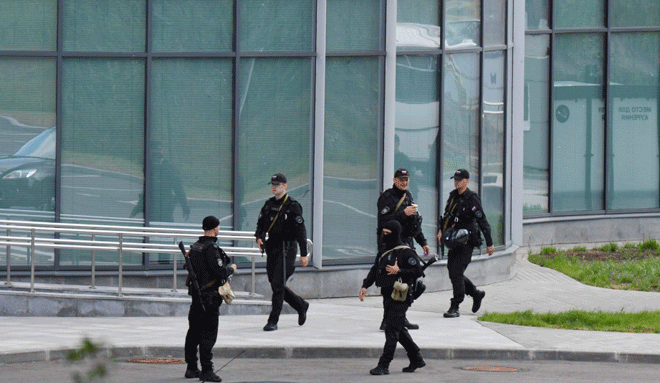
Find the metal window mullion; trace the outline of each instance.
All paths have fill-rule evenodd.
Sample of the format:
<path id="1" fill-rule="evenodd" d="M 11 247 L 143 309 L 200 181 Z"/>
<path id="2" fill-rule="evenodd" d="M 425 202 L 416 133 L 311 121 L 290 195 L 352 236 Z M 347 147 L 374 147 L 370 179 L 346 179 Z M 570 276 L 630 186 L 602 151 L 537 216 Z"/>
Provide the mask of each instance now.
<path id="1" fill-rule="evenodd" d="M 327 10 L 327 0 L 319 0 L 316 9 L 316 52 L 314 85 L 315 93 L 314 102 L 315 106 L 314 113 L 312 152 L 313 159 L 312 168 L 312 226 L 313 250 L 312 265 L 318 269 L 322 268 L 323 225 L 324 167 L 325 111 L 326 56 Z"/>
<path id="2" fill-rule="evenodd" d="M 436 153 L 436 187 L 438 191 L 437 217 L 439 223 L 444 212 L 443 189 L 443 185 L 444 181 L 442 176 L 443 172 L 443 163 L 444 155 L 443 151 L 444 123 L 443 110 L 444 106 L 443 102 L 444 92 L 444 73 L 445 41 L 446 34 L 445 21 L 445 5 L 446 1 L 441 1 L 440 10 L 440 53 L 438 56 L 437 73 L 437 80 L 436 78 L 438 92 L 439 108 L 438 112 L 439 116 L 438 121 L 438 135 Z M 436 236 L 436 242 L 439 248 L 439 243 Z"/>
<path id="3" fill-rule="evenodd" d="M 240 218 L 238 215 L 240 208 L 238 190 L 237 186 L 240 182 L 239 176 L 240 156 L 239 146 L 240 100 L 240 63 L 241 57 L 240 52 L 240 36 L 241 32 L 240 25 L 240 4 L 241 0 L 235 0 L 234 5 L 233 21 L 234 25 L 234 37 L 233 46 L 235 54 L 233 62 L 233 80 L 232 84 L 233 88 L 233 103 L 232 108 L 233 112 L 232 121 L 232 158 L 233 158 L 231 171 L 232 183 L 232 187 L 231 191 L 232 197 L 232 208 L 234 213 L 232 219 L 232 227 L 235 231 L 240 225 Z"/>
<path id="4" fill-rule="evenodd" d="M 62 53 L 63 45 L 63 4 L 64 0 L 57 0 L 57 6 L 56 49 L 57 53 L 56 62 L 56 112 L 56 145 L 55 162 L 54 209 L 54 222 L 58 223 L 61 219 L 61 196 L 62 184 L 61 180 L 62 168 L 61 164 L 62 160 L 62 116 L 63 88 L 62 84 L 63 78 L 63 57 Z M 53 249 L 54 255 L 53 265 L 56 270 L 59 270 L 60 258 L 60 253 L 59 249 Z M 55 233 L 54 237 L 59 239 L 59 233 Z"/>
<path id="5" fill-rule="evenodd" d="M 548 104 L 549 102 L 548 113 L 548 144 L 547 142 L 548 153 L 548 213 L 553 213 L 553 169 L 554 165 L 553 156 L 553 144 L 552 144 L 554 132 L 553 112 L 554 108 L 554 59 L 555 53 L 554 49 L 555 35 L 554 30 L 550 33 L 549 49 L 550 47 L 549 68 L 548 78 L 549 80 L 548 88 L 549 97 Z"/>
<path id="6" fill-rule="evenodd" d="M 147 28 L 146 35 L 145 48 L 147 55 L 145 61 L 145 78 L 144 123 L 143 129 L 144 139 L 144 153 L 143 164 L 144 168 L 143 191 L 143 208 L 144 226 L 150 226 L 151 186 L 151 150 L 151 131 L 152 99 L 152 58 L 151 54 L 153 33 L 152 0 L 147 0 L 146 8 L 146 22 Z M 145 270 L 149 270 L 149 253 L 142 253 L 142 264 Z M 149 242 L 149 238 L 145 236 L 143 242 Z M 174 263 L 176 263 L 176 256 L 174 256 Z"/>

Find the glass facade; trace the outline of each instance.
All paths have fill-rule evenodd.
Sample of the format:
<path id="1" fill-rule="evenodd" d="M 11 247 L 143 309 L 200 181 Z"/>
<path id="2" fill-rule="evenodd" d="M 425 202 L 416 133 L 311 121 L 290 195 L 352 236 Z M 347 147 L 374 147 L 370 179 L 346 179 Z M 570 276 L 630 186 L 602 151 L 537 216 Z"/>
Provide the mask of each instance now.
<path id="1" fill-rule="evenodd" d="M 658 106 L 660 91 L 660 2 L 644 0 L 625 2 L 615 0 L 603 1 L 582 1 L 556 0 L 548 4 L 543 0 L 526 1 L 527 16 L 525 75 L 524 174 L 524 212 L 528 217 L 537 215 L 598 213 L 644 211 L 656 211 L 660 206 L 660 174 Z M 548 23 L 547 8 L 555 10 L 552 22 Z"/>
<path id="2" fill-rule="evenodd" d="M 509 245 L 512 236 L 503 229 L 510 201 L 506 201 L 506 139 L 512 124 L 506 119 L 511 78 L 507 71 L 512 45 L 507 43 L 507 13 L 512 1 L 399 0 L 394 10 L 384 0 L 258 0 L 189 1 L 179 0 L 116 0 L 101 2 L 85 0 L 8 0 L 0 10 L 0 89 L 13 97 L 0 97 L 0 219 L 40 220 L 71 223 L 198 229 L 203 216 L 216 214 L 223 230 L 254 230 L 261 205 L 272 195 L 267 181 L 275 171 L 287 174 L 289 194 L 302 204 L 309 239 L 316 229 L 322 231 L 315 255 L 322 257 L 323 264 L 370 263 L 376 250 L 376 202 L 396 168 L 405 167 L 412 173 L 411 189 L 423 218 L 423 231 L 435 253 L 437 223 L 453 185 L 449 178 L 458 167 L 471 171 L 470 188 L 481 194 L 496 245 Z M 90 266 L 90 253 L 60 250 L 35 254 L 41 267 L 60 269 Z M 124 254 L 124 264 L 137 269 L 168 267 L 172 254 Z M 612 82 L 637 86 L 649 81 L 633 78 L 623 70 L 609 73 Z M 608 41 L 596 33 L 589 41 L 600 41 L 602 49 L 584 60 L 584 66 L 595 65 Z M 102 266 L 117 266 L 117 254 L 98 252 L 95 261 Z M 315 159 L 323 158 L 323 174 L 315 174 Z M 322 186 L 323 201 L 312 198 L 319 182 Z M 638 40 L 652 42 L 655 34 L 641 34 Z M 603 66 L 594 69 L 604 87 Z M 566 60 L 572 60 L 570 42 L 566 42 Z M 16 266 L 24 265 L 27 257 L 17 257 Z M 323 230 L 312 225 L 320 215 Z M 600 171 L 604 172 L 605 153 L 601 153 Z M 549 90 L 548 77 L 537 80 Z M 566 82 L 582 74 L 566 73 Z M 625 66 L 623 50 L 617 65 Z M 601 93 L 601 102 L 614 93 Z M 323 89 L 323 101 L 318 100 L 318 89 Z M 321 138 L 324 148 L 313 147 Z M 320 37 L 325 48 L 317 51 Z"/>

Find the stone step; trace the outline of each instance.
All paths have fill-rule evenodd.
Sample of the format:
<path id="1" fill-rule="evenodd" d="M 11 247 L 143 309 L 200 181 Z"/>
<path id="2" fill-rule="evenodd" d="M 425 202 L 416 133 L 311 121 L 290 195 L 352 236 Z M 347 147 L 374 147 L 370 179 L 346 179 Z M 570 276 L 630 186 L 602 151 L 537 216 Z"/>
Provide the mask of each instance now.
<path id="1" fill-rule="evenodd" d="M 191 300 L 186 291 L 182 290 L 126 287 L 121 289 L 123 294 L 119 297 L 117 287 L 101 287 L 91 288 L 87 286 L 49 284 L 39 283 L 34 285 L 34 292 L 30 292 L 30 284 L 23 282 L 13 282 L 10 284 L 0 283 L 0 316 L 62 316 L 66 317 L 113 316 L 187 316 Z M 236 297 L 231 305 L 223 303 L 220 309 L 221 315 L 267 315 L 271 308 L 271 301 L 260 295 L 242 291 L 235 291 Z M 283 313 L 296 313 L 290 306 L 284 304 Z"/>

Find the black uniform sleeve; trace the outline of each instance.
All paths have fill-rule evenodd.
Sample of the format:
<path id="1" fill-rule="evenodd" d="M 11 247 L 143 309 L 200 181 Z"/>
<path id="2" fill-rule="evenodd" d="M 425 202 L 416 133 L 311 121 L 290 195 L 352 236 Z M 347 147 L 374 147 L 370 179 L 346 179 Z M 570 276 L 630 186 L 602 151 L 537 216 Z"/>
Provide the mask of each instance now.
<path id="1" fill-rule="evenodd" d="M 266 233 L 268 228 L 267 223 L 268 225 L 268 209 L 269 201 L 267 200 L 261 210 L 257 222 L 257 226 L 255 232 L 255 238 L 258 239 L 265 240 Z"/>
<path id="2" fill-rule="evenodd" d="M 423 271 L 419 262 L 412 249 L 406 249 L 401 251 L 401 253 L 398 276 L 406 280 L 413 280 L 419 278 L 423 276 Z"/>
<path id="3" fill-rule="evenodd" d="M 216 256 L 215 250 L 215 246 L 208 246 L 206 250 L 205 258 L 207 270 L 210 270 L 210 274 L 212 278 L 216 279 L 218 282 L 222 281 L 226 281 L 233 273 L 233 268 L 229 267 L 230 261 L 229 257 L 227 256 L 221 248 L 217 247 L 219 251 L 220 255 L 220 260 L 222 260 L 222 265 L 220 265 Z"/>
<path id="4" fill-rule="evenodd" d="M 415 239 L 419 245 L 423 247 L 427 245 L 427 241 L 421 230 L 420 230 L 418 234 L 415 237 Z"/>
<path id="5" fill-rule="evenodd" d="M 293 227 L 295 231 L 295 239 L 299 246 L 301 256 L 307 256 L 307 240 L 306 229 L 304 223 L 304 219 L 302 213 L 302 207 L 297 201 L 293 201 L 289 210 L 292 215 L 291 219 L 293 223 Z"/>
<path id="6" fill-rule="evenodd" d="M 471 195 L 470 204 L 468 207 L 476 220 L 480 229 L 483 233 L 487 246 L 493 246 L 493 241 L 491 235 L 491 228 L 488 222 L 482 206 L 481 201 L 478 195 L 475 193 Z"/>
<path id="7" fill-rule="evenodd" d="M 378 265 L 377 261 L 378 259 L 377 257 L 367 276 L 363 281 L 362 287 L 364 288 L 368 288 L 374 284 L 377 276 L 378 269 Z"/>

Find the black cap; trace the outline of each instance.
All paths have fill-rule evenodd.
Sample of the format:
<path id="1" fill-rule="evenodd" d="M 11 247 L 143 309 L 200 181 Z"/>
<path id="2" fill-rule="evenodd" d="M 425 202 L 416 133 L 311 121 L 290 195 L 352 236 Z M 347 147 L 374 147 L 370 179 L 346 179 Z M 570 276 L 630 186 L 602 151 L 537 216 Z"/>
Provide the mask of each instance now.
<path id="1" fill-rule="evenodd" d="M 269 184 L 278 185 L 287 183 L 287 180 L 284 174 L 280 173 L 277 173 L 272 176 L 270 181 Z"/>
<path id="2" fill-rule="evenodd" d="M 410 176 L 409 172 L 405 169 L 404 168 L 400 168 L 395 171 L 394 178 L 409 178 Z"/>
<path id="3" fill-rule="evenodd" d="M 463 179 L 468 179 L 470 178 L 469 173 L 466 169 L 458 169 L 451 178 L 459 181 Z"/>
<path id="4" fill-rule="evenodd" d="M 214 229 L 219 226 L 219 219 L 214 216 L 211 215 L 204 218 L 203 221 L 202 227 L 204 231 L 206 231 Z"/>

